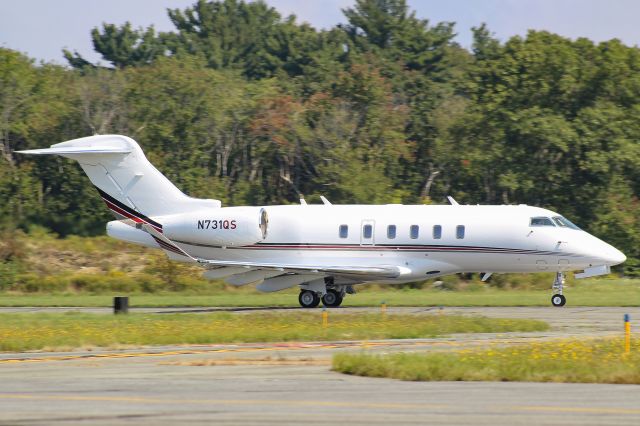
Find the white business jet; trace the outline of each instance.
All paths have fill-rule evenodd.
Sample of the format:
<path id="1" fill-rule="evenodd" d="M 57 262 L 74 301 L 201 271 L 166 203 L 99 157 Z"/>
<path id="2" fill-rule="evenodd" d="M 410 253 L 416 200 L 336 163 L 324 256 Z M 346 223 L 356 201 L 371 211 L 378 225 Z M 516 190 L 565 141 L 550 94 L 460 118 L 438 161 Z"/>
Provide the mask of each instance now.
<path id="1" fill-rule="evenodd" d="M 148 161 L 139 145 L 129 137 L 117 135 L 101 135 L 77 139 L 53 145 L 49 148 L 21 151 L 26 154 L 56 154 L 78 161 L 108 207 L 118 219 L 107 224 L 107 234 L 124 241 L 164 250 L 171 259 L 199 264 L 206 269 L 204 276 L 210 279 L 225 279 L 227 283 L 238 286 L 254 284 L 263 292 L 272 292 L 296 286 L 300 287 L 299 303 L 306 308 L 317 307 L 321 301 L 326 307 L 338 307 L 347 293 L 353 293 L 353 285 L 368 282 L 397 284 L 465 272 L 480 272 L 483 282 L 493 273 L 556 272 L 551 303 L 555 306 L 564 306 L 563 285 L 566 271 L 582 270 L 575 278 L 590 277 L 609 273 L 611 266 L 624 262 L 626 258 L 622 252 L 579 228 L 558 213 L 541 208 L 522 205 L 482 206 L 459 205 L 450 197 L 450 205 L 333 205 L 323 196 L 321 205 L 309 205 L 303 200 L 297 205 L 222 207 L 219 200 L 191 198 L 180 191 Z"/>

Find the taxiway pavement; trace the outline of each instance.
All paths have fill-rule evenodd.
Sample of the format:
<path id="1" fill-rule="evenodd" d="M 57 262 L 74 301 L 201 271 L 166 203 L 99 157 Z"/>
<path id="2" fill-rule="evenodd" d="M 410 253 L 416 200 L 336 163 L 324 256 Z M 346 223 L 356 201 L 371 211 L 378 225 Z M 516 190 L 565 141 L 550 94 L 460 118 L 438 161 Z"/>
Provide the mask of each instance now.
<path id="1" fill-rule="evenodd" d="M 413 382 L 348 376 L 330 371 L 330 356 L 339 351 L 372 351 L 377 352 L 446 350 L 453 348 L 521 343 L 537 339 L 622 335 L 622 314 L 627 313 L 640 320 L 640 308 L 445 308 L 445 312 L 504 317 L 536 318 L 548 321 L 553 330 L 542 333 L 513 333 L 451 336 L 439 339 L 393 340 L 366 342 L 344 342 L 177 346 L 59 353 L 0 353 L 0 425 L 40 425 L 63 424 L 98 425 L 125 424 L 306 424 L 379 424 L 510 425 L 519 424 L 552 425 L 640 425 L 640 386 L 626 385 L 466 382 Z M 397 308 L 404 313 L 433 314 L 432 310 L 421 308 Z M 352 309 L 337 309 L 330 314 L 337 315 Z M 152 309 L 160 313 L 178 309 Z"/>

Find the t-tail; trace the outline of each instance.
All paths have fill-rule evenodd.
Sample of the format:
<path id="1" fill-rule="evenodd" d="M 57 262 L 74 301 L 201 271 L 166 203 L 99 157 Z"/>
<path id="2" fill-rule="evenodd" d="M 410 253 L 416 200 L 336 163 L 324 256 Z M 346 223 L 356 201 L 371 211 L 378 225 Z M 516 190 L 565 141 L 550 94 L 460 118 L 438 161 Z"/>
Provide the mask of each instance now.
<path id="1" fill-rule="evenodd" d="M 128 219 L 138 224 L 151 227 L 162 234 L 162 225 L 158 217 L 208 208 L 220 208 L 221 204 L 219 200 L 196 199 L 184 194 L 149 162 L 138 144 L 131 138 L 119 135 L 98 135 L 71 140 L 53 145 L 49 148 L 19 151 L 26 154 L 55 154 L 78 161 L 108 207 L 118 219 Z"/>

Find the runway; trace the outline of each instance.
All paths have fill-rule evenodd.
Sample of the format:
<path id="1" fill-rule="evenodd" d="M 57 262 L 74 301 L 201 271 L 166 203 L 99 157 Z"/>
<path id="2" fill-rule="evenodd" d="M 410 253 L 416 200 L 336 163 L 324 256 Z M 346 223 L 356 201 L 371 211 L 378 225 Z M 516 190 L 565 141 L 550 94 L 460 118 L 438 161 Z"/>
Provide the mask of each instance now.
<path id="1" fill-rule="evenodd" d="M 0 424 L 40 425 L 61 424 L 104 425 L 119 424 L 302 424 L 435 424 L 456 425 L 469 424 L 492 425 L 534 424 L 549 425 L 640 425 L 640 386 L 622 385 L 460 382 L 412 382 L 347 376 L 330 371 L 330 356 L 339 351 L 370 351 L 375 352 L 448 350 L 452 348 L 517 344 L 534 340 L 570 336 L 621 335 L 623 312 L 640 319 L 640 310 L 624 308 L 447 308 L 448 313 L 482 314 L 487 316 L 539 318 L 550 322 L 553 330 L 542 333 L 518 333 L 451 336 L 439 339 L 393 340 L 366 342 L 342 342 L 175 346 L 66 353 L 40 353 L 0 354 Z M 404 312 L 425 313 L 423 308 L 402 308 Z M 347 310 L 336 310 L 335 316 Z"/>

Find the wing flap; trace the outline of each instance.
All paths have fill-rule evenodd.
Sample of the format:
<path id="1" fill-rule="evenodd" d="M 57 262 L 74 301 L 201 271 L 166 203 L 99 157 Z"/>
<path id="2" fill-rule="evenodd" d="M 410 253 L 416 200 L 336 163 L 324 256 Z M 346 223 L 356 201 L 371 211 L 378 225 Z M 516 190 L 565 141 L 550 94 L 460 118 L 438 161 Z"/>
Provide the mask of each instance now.
<path id="1" fill-rule="evenodd" d="M 255 269 L 262 269 L 294 273 L 314 273 L 326 275 L 328 274 L 363 278 L 361 277 L 385 279 L 397 278 L 405 272 L 401 268 L 394 266 L 382 266 L 372 267 L 350 266 L 302 265 L 293 264 L 252 262 L 197 259 L 197 262 L 204 265 L 234 267 L 245 267 Z"/>

